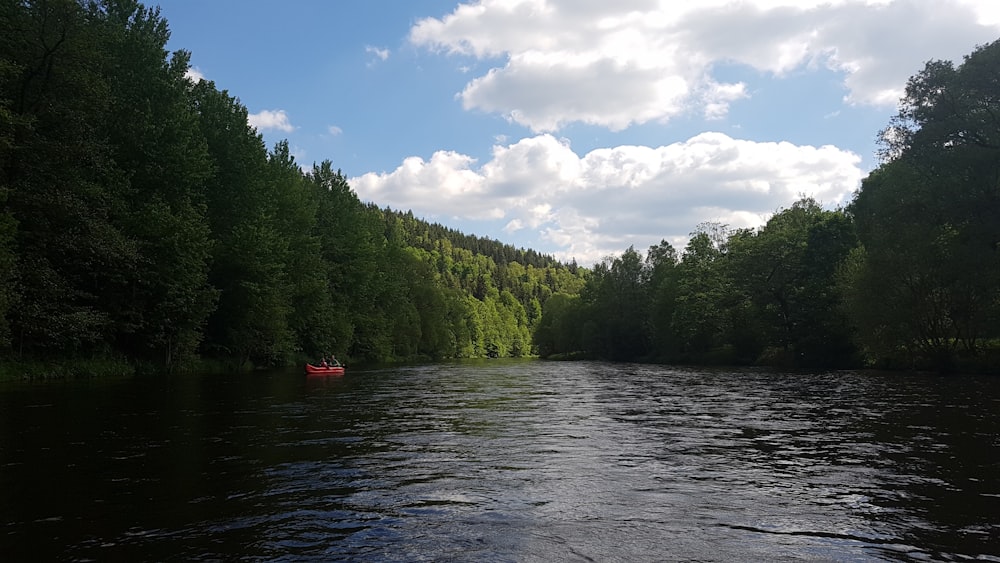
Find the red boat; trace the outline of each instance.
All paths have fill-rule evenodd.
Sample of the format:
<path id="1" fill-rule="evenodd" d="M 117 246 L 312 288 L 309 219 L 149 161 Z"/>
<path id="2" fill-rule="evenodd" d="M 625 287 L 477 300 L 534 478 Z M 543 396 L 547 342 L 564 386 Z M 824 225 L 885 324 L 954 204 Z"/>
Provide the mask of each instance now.
<path id="1" fill-rule="evenodd" d="M 330 366 L 326 367 L 320 366 L 315 366 L 311 364 L 306 364 L 305 369 L 306 373 L 310 375 L 343 375 L 345 370 L 343 366 Z"/>

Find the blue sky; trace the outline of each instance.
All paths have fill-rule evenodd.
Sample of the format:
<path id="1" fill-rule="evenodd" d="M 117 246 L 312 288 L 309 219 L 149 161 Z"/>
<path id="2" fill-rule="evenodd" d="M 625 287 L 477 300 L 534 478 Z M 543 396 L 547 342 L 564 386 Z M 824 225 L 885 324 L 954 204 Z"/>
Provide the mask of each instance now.
<path id="1" fill-rule="evenodd" d="M 846 203 L 875 162 L 876 135 L 894 113 L 907 79 L 932 58 L 959 61 L 977 46 L 1000 38 L 1000 2 L 974 0 L 706 0 L 698 2 L 627 0 L 331 1 L 167 0 L 158 4 L 173 33 L 168 48 L 191 51 L 192 78 L 204 77 L 240 99 L 269 146 L 285 138 L 302 167 L 329 160 L 346 175 L 362 200 L 413 212 L 430 221 L 588 265 L 633 246 L 641 252 L 665 238 L 681 251 L 690 232 L 706 220 L 737 227 L 754 227 L 805 194 L 832 208 Z"/>

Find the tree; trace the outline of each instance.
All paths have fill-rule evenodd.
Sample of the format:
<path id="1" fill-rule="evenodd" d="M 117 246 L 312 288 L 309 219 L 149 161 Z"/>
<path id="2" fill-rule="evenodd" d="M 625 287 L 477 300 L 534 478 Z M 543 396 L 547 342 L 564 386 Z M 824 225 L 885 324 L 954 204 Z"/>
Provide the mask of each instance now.
<path id="1" fill-rule="evenodd" d="M 681 262 L 677 267 L 677 284 L 675 305 L 671 322 L 673 329 L 680 343 L 680 359 L 687 361 L 701 361 L 709 359 L 712 353 L 725 344 L 725 336 L 728 330 L 728 320 L 724 304 L 729 291 L 728 283 L 723 266 L 723 252 L 718 234 L 722 230 L 718 225 L 701 226 L 692 236 L 683 253 Z"/>
<path id="2" fill-rule="evenodd" d="M 386 361 L 392 358 L 392 317 L 387 313 L 403 299 L 401 272 L 392 268 L 401 267 L 400 235 L 397 231 L 388 232 L 386 222 L 378 208 L 364 206 L 351 189 L 344 175 L 327 160 L 314 166 L 308 177 L 319 197 L 316 228 L 322 259 L 325 265 L 333 319 L 330 345 L 352 357 Z"/>
<path id="3" fill-rule="evenodd" d="M 204 80 L 191 87 L 190 92 L 212 163 L 205 196 L 211 233 L 215 242 L 209 280 L 220 292 L 218 306 L 207 322 L 205 349 L 206 353 L 231 360 L 236 368 L 251 363 L 258 365 L 283 364 L 295 349 L 295 336 L 289 323 L 292 312 L 291 289 L 287 267 L 289 243 L 278 217 L 280 197 L 276 186 L 269 181 L 267 152 L 260 136 L 248 123 L 246 108 L 225 92 L 218 92 L 212 83 Z"/>
<path id="4" fill-rule="evenodd" d="M 600 348 L 594 351 L 605 357 L 616 360 L 637 360 L 649 354 L 648 295 L 642 257 L 630 246 L 619 258 L 607 259 L 594 270 L 592 298 L 590 312 L 600 331 Z"/>
<path id="5" fill-rule="evenodd" d="M 124 185 L 122 172 L 115 167 L 102 127 L 110 112 L 111 94 L 105 73 L 110 58 L 102 49 L 102 30 L 79 3 L 68 0 L 45 2 L 4 3 L 0 11 L 4 33 L 0 34 L 0 103 L 4 129 L 0 136 L 4 144 L 0 190 L 7 196 L 2 220 L 9 247 L 17 257 L 14 265 L 8 259 L 6 275 L 14 284 L 4 292 L 14 352 L 23 356 L 58 352 L 62 357 L 108 353 L 113 338 L 112 301 L 107 292 L 128 282 L 125 274 L 137 258 L 136 246 L 116 223 L 116 190 Z"/>
<path id="6" fill-rule="evenodd" d="M 16 263 L 17 259 L 15 244 L 17 225 L 15 218 L 6 204 L 9 196 L 9 181 L 7 177 L 7 166 L 0 166 L 0 350 L 5 350 L 10 344 L 10 332 L 7 316 L 13 301 L 16 297 L 15 290 Z M 12 100 L 0 97 L 0 163 L 7 163 L 11 161 L 14 144 L 14 131 L 17 118 L 10 108 Z M 14 73 L 14 66 L 4 59 L 0 59 L 0 83 L 12 80 Z"/>
<path id="7" fill-rule="evenodd" d="M 172 369 L 194 357 L 209 313 L 213 310 L 219 293 L 207 283 L 212 244 L 206 212 L 205 192 L 211 169 L 208 151 L 189 97 L 190 83 L 185 76 L 189 66 L 189 54 L 180 50 L 168 61 L 165 48 L 170 35 L 165 20 L 160 17 L 158 8 L 148 9 L 133 0 L 108 0 L 90 5 L 91 17 L 101 25 L 102 51 L 107 55 L 105 72 L 109 86 L 110 104 L 108 116 L 102 120 L 103 135 L 108 141 L 114 163 L 124 174 L 114 196 L 118 204 L 112 217 L 114 224 L 134 241 L 135 258 L 118 272 L 124 284 L 106 286 L 112 321 L 123 350 L 131 356 Z"/>
<path id="8" fill-rule="evenodd" d="M 326 265 L 323 259 L 317 216 L 322 195 L 318 188 L 304 176 L 289 149 L 287 141 L 280 141 L 268 155 L 267 168 L 268 182 L 274 186 L 276 208 L 275 219 L 280 235 L 288 241 L 287 254 L 284 260 L 288 286 L 289 314 L 288 324 L 294 337 L 293 351 L 306 354 L 310 358 L 335 354 L 346 355 L 346 346 L 339 349 L 335 346 L 338 334 L 337 326 L 342 322 L 333 306 Z"/>
<path id="9" fill-rule="evenodd" d="M 732 341 L 743 345 L 741 356 L 754 350 L 752 339 L 757 340 L 758 349 L 745 360 L 756 361 L 759 354 L 765 353 L 764 361 L 802 367 L 843 367 L 851 364 L 853 358 L 850 329 L 843 313 L 834 275 L 837 267 L 856 244 L 851 222 L 842 212 L 824 210 L 812 199 L 804 198 L 776 214 L 759 231 L 734 233 L 729 242 L 730 275 L 735 290 L 745 297 L 748 307 L 740 325 L 752 327 L 750 333 L 743 331 L 734 323 Z"/>
<path id="10" fill-rule="evenodd" d="M 0 350 L 5 350 L 10 344 L 10 328 L 7 319 L 7 314 L 16 296 L 13 290 L 15 284 L 16 266 L 16 255 L 14 251 L 14 243 L 17 227 L 16 222 L 11 214 L 6 210 L 0 213 Z M 4 204 L 7 196 L 6 189 L 0 187 L 0 205 Z"/>
<path id="11" fill-rule="evenodd" d="M 556 293 L 545 302 L 541 318 L 535 329 L 533 339 L 538 349 L 538 353 L 543 357 L 547 357 L 559 354 L 567 354 L 579 352 L 584 350 L 581 331 L 583 311 L 580 296 L 563 293 Z"/>
<path id="12" fill-rule="evenodd" d="M 864 343 L 870 352 L 946 371 L 953 369 L 960 357 L 976 358 L 983 339 L 1000 336 L 1000 219 L 1000 100 L 1000 41 L 975 49 L 958 68 L 948 61 L 930 61 L 921 72 L 910 79 L 898 113 L 882 135 L 884 163 L 864 181 L 850 208 L 865 250 L 855 253 L 849 272 L 853 277 L 851 308 L 859 322 Z M 876 299 L 868 298 L 864 291 L 874 292 Z"/>
<path id="13" fill-rule="evenodd" d="M 570 271 L 548 256 L 426 223 L 412 216 L 361 203 L 343 175 L 327 160 L 304 175 L 283 141 L 268 152 L 239 100 L 208 81 L 188 81 L 189 53 L 165 51 L 170 31 L 158 8 L 146 8 L 136 0 L 49 0 L 0 3 L 0 248 L 0 354 L 32 359 L 57 354 L 60 358 L 128 360 L 173 370 L 199 353 L 240 366 L 285 364 L 302 356 L 332 353 L 362 361 L 531 353 L 530 329 L 539 321 L 546 300 L 557 291 L 579 292 L 585 272 Z"/>
<path id="14" fill-rule="evenodd" d="M 673 321 L 678 289 L 678 268 L 679 260 L 676 250 L 669 242 L 662 240 L 658 245 L 651 246 L 647 252 L 646 261 L 644 268 L 649 299 L 651 345 L 656 356 L 666 360 L 677 358 L 682 344 L 673 329 Z"/>

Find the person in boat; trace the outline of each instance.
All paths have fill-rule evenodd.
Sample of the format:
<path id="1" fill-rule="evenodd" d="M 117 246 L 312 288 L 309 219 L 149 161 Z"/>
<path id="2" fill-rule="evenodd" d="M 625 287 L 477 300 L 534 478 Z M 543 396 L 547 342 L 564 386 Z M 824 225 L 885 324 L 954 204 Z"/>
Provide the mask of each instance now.
<path id="1" fill-rule="evenodd" d="M 328 365 L 325 355 L 324 357 L 321 357 L 321 359 L 319 363 L 319 367 L 325 368 L 329 367 L 329 363 Z"/>
<path id="2" fill-rule="evenodd" d="M 338 367 L 342 366 L 341 362 L 335 357 L 336 356 L 331 354 L 329 364 L 327 364 L 331 367 Z"/>

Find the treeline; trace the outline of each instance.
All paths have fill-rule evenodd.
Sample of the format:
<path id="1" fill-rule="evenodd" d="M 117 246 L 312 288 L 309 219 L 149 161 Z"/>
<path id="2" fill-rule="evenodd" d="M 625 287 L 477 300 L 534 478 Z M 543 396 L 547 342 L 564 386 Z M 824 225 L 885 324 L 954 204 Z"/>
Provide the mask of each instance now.
<path id="1" fill-rule="evenodd" d="M 359 201 L 340 172 L 328 160 L 304 173 L 283 141 L 268 151 L 239 100 L 209 82 L 188 80 L 189 53 L 166 53 L 169 28 L 158 12 L 131 0 L 0 2 L 0 170 L 0 355 L 6 363 L 64 361 L 76 366 L 103 361 L 126 371 L 137 365 L 173 370 L 207 358 L 229 367 L 280 365 L 331 352 L 355 362 L 424 358 L 525 355 L 531 351 L 531 333 L 544 303 L 554 292 L 579 292 L 585 274 L 539 254 L 464 235 Z"/>
<path id="2" fill-rule="evenodd" d="M 665 240 L 642 255 L 633 248 L 598 263 L 580 295 L 560 294 L 546 302 L 542 320 L 535 332 L 541 355 L 578 354 L 620 361 L 648 360 L 675 363 L 757 364 L 840 367 L 856 365 L 860 361 L 850 321 L 839 306 L 837 266 L 858 244 L 851 221 L 843 212 L 823 210 L 815 201 L 804 199 L 772 217 L 762 229 L 729 231 L 717 224 L 701 225 L 680 254 Z"/>
<path id="3" fill-rule="evenodd" d="M 395 212 L 387 208 L 386 213 L 395 213 L 404 223 L 410 244 L 431 251 L 438 240 L 448 240 L 452 245 L 469 250 L 476 254 L 481 254 L 490 258 L 497 264 L 502 266 L 514 262 L 536 268 L 542 268 L 561 265 L 554 257 L 540 253 L 531 249 L 518 248 L 493 239 L 466 234 L 454 229 L 435 223 L 431 223 L 415 218 L 411 211 L 403 212 Z M 571 273 L 576 274 L 579 267 L 573 259 L 567 266 Z"/>
<path id="4" fill-rule="evenodd" d="M 1000 45 L 999 41 L 978 48 L 959 65 L 935 60 L 909 80 L 898 114 L 881 134 L 882 164 L 865 179 L 851 203 L 844 209 L 829 212 L 807 198 L 776 214 L 760 229 L 730 231 L 719 225 L 702 225 L 680 254 L 665 241 L 642 256 L 632 248 L 597 265 L 581 294 L 557 294 L 546 303 L 535 337 L 542 355 L 580 355 L 622 360 L 830 367 L 870 366 L 909 369 L 1000 371 Z"/>
<path id="5" fill-rule="evenodd" d="M 169 28 L 158 12 L 131 0 L 0 2 L 0 338 L 0 365 L 106 365 L 108 371 L 173 370 L 207 360 L 229 368 L 281 365 L 330 353 L 354 361 L 541 355 L 691 363 L 762 364 L 804 367 L 881 367 L 998 371 L 1000 361 L 1000 41 L 978 48 L 959 66 L 935 60 L 910 80 L 898 114 L 881 134 L 883 159 L 846 208 L 829 211 L 807 198 L 777 213 L 759 230 L 729 230 L 720 225 L 701 225 L 680 252 L 664 241 L 642 254 L 632 248 L 587 270 L 544 255 L 420 220 L 411 214 L 361 202 L 329 160 L 304 171 L 284 141 L 269 149 L 248 122 L 246 107 L 210 82 L 188 80 L 189 54 L 166 52 Z"/>

